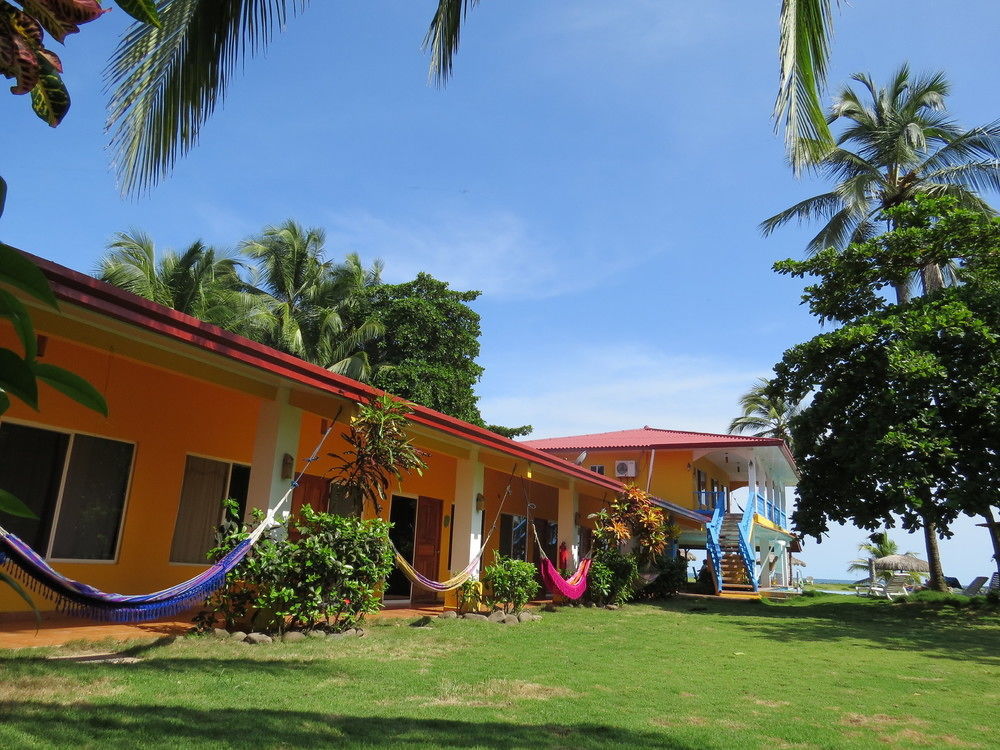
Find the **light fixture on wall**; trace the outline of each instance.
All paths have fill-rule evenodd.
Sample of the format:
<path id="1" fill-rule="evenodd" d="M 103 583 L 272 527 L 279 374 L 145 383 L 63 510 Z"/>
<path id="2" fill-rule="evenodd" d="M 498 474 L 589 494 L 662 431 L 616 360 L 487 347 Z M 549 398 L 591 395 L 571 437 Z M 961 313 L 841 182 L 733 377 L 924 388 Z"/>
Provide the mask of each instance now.
<path id="1" fill-rule="evenodd" d="M 281 479 L 291 479 L 294 466 L 294 459 L 291 455 L 287 453 L 283 455 L 281 467 Z"/>
<path id="2" fill-rule="evenodd" d="M 36 337 L 36 355 L 39 359 L 45 356 L 48 341 L 48 337 L 39 333 Z"/>
<path id="3" fill-rule="evenodd" d="M 728 452 L 726 452 L 724 457 L 725 459 L 725 463 L 727 464 L 729 463 L 729 459 Z"/>
<path id="4" fill-rule="evenodd" d="M 477 512 L 483 512 L 485 509 L 485 499 L 483 493 L 477 493 L 475 500 L 475 508 Z"/>

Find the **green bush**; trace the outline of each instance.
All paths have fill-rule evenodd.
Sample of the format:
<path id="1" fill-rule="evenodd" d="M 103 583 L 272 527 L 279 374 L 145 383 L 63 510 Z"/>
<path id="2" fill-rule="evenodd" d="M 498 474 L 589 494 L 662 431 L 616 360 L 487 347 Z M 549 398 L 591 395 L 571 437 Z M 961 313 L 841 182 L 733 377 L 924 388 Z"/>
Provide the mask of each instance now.
<path id="1" fill-rule="evenodd" d="M 905 597 L 900 597 L 897 601 L 926 603 L 957 608 L 962 608 L 970 605 L 970 598 L 959 594 L 929 590 L 922 590 L 911 593 Z"/>
<path id="2" fill-rule="evenodd" d="M 588 576 L 587 601 L 600 605 L 609 604 L 622 604 L 634 597 L 642 580 L 639 575 L 637 562 L 634 556 L 625 554 L 615 548 L 599 550 L 594 556 Z"/>
<path id="3" fill-rule="evenodd" d="M 505 612 L 518 613 L 539 592 L 540 586 L 537 580 L 537 569 L 530 563 L 503 557 L 498 555 L 494 563 L 485 569 L 482 576 L 483 583 L 490 588 L 492 606 Z"/>
<path id="4" fill-rule="evenodd" d="M 985 599 L 986 603 L 992 606 L 1000 606 L 1000 590 L 991 590 L 985 595 Z"/>
<path id="5" fill-rule="evenodd" d="M 669 598 L 674 596 L 680 591 L 684 589 L 687 583 L 687 560 L 678 556 L 670 557 L 663 555 L 658 558 L 656 562 L 657 577 L 643 588 L 641 593 L 644 598 L 657 599 Z"/>
<path id="6" fill-rule="evenodd" d="M 320 624 L 329 629 L 338 630 L 357 625 L 368 614 L 379 610 L 381 602 L 381 591 L 393 565 L 393 555 L 388 539 L 389 524 L 379 519 L 365 520 L 316 512 L 306 505 L 300 516 L 287 522 L 285 530 L 295 532 L 280 539 L 266 537 L 260 540 L 248 556 L 230 575 L 225 587 L 209 599 L 196 621 L 201 628 L 210 628 L 220 616 L 228 627 L 244 624 L 249 627 L 283 631 L 287 625 L 310 630 Z M 211 559 L 218 559 L 247 535 L 248 528 L 229 525 L 223 530 L 219 545 L 210 554 Z"/>

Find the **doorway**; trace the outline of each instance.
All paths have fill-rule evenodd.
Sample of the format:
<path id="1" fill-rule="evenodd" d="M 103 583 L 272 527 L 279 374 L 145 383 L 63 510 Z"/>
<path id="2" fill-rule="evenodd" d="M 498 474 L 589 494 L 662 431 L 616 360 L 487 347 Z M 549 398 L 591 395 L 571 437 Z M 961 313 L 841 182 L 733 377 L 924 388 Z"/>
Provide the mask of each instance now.
<path id="1" fill-rule="evenodd" d="M 443 503 L 439 500 L 427 497 L 411 498 L 393 495 L 390 510 L 390 537 L 398 552 L 421 574 L 433 580 L 438 579 L 443 515 Z M 437 601 L 437 594 L 413 585 L 398 568 L 394 568 L 386 584 L 385 602 L 433 603 Z"/>

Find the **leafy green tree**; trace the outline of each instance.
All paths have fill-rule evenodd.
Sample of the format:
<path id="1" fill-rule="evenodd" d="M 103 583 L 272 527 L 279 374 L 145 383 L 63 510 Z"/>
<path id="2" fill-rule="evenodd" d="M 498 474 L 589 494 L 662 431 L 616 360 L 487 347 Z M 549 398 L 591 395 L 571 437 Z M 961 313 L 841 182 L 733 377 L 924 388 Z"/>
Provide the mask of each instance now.
<path id="1" fill-rule="evenodd" d="M 733 419 L 727 431 L 732 434 L 750 434 L 757 437 L 769 437 L 783 440 L 792 448 L 792 436 L 789 422 L 799 412 L 799 405 L 789 402 L 779 394 L 775 394 L 772 382 L 764 378 L 759 378 L 752 388 L 740 398 L 741 415 Z"/>
<path id="2" fill-rule="evenodd" d="M 829 248 L 804 261 L 786 260 L 775 265 L 778 273 L 816 277 L 803 296 L 815 316 L 841 325 L 787 351 L 776 369 L 778 386 L 788 399 L 813 398 L 791 422 L 801 476 L 794 522 L 799 531 L 819 538 L 831 522 L 852 522 L 866 530 L 893 525 L 898 517 L 905 529 L 924 531 L 933 588 L 944 589 L 936 532 L 943 534 L 960 514 L 988 517 L 996 505 L 996 488 L 1000 482 L 1000 309 L 1000 220 L 958 207 L 955 198 L 918 198 L 886 211 L 898 228 L 866 243 L 851 244 L 842 254 Z M 960 263 L 963 284 L 947 288 L 933 288 L 905 303 L 891 303 L 883 293 L 925 267 Z"/>
<path id="3" fill-rule="evenodd" d="M 271 314 L 271 323 L 261 338 L 265 343 L 331 370 L 361 380 L 367 380 L 370 375 L 368 355 L 363 347 L 385 332 L 383 324 L 364 316 L 351 315 L 365 289 L 378 283 L 382 266 L 377 263 L 370 269 L 364 269 L 357 254 L 348 255 L 344 263 L 339 265 L 326 260 L 324 248 L 325 233 L 319 228 L 305 229 L 292 219 L 279 225 L 267 227 L 262 234 L 241 243 L 241 249 L 256 264 L 252 273 L 252 282 Z M 353 327 L 348 323 L 351 319 L 358 321 Z"/>
<path id="4" fill-rule="evenodd" d="M 399 284 L 370 286 L 354 312 L 359 316 L 376 320 L 383 327 L 384 335 L 367 343 L 365 349 L 374 372 L 372 384 L 414 402 L 481 426 L 486 426 L 479 410 L 475 387 L 483 373 L 483 368 L 475 361 L 480 352 L 480 316 L 467 304 L 479 298 L 479 291 L 457 291 L 426 273 L 419 273 L 413 281 Z M 489 429 L 509 437 L 527 434 L 531 429 L 530 425 L 510 429 L 490 424 Z"/>
<path id="5" fill-rule="evenodd" d="M 954 197 L 961 206 L 991 215 L 993 211 L 975 191 L 1000 188 L 1000 121 L 966 130 L 948 117 L 944 105 L 951 86 L 942 72 L 914 78 L 905 64 L 895 72 L 886 86 L 878 88 L 870 76 L 859 72 L 851 78 L 862 86 L 863 96 L 848 85 L 841 90 L 829 111 L 829 121 L 846 123 L 833 148 L 816 150 L 805 166 L 836 183 L 830 191 L 799 202 L 762 222 L 761 229 L 766 236 L 786 223 L 820 219 L 827 221 L 807 246 L 810 253 L 869 240 L 891 219 L 885 210 L 912 199 L 918 194 Z"/>

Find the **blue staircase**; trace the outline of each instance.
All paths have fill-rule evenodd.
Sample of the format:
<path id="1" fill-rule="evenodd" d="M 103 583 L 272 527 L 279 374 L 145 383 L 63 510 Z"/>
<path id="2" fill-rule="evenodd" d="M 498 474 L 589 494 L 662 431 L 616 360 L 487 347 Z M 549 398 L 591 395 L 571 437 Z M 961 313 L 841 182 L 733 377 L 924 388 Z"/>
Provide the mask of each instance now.
<path id="1" fill-rule="evenodd" d="M 720 503 L 715 507 L 711 521 L 706 526 L 706 548 L 714 576 L 716 594 L 735 593 L 750 593 L 757 592 L 758 588 L 756 577 L 756 556 L 749 543 L 753 520 L 753 507 L 748 504 L 748 513 L 726 513 L 724 505 Z"/>

